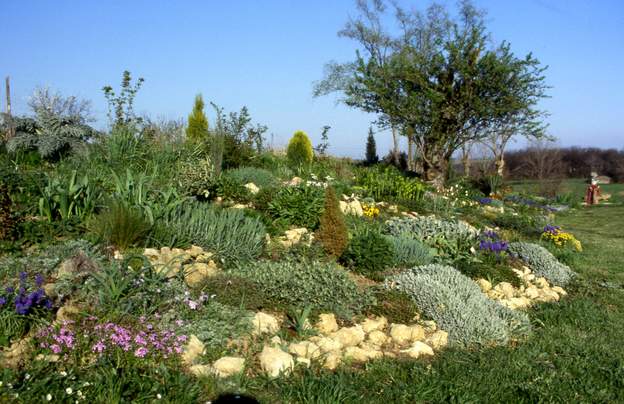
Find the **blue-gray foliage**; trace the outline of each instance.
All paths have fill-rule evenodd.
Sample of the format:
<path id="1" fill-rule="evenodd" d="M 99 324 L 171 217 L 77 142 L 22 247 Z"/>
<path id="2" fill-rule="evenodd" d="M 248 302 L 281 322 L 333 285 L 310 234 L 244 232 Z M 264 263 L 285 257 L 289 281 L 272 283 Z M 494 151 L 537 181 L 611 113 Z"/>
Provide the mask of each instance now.
<path id="1" fill-rule="evenodd" d="M 545 278 L 550 282 L 556 285 L 564 286 L 570 282 L 576 275 L 568 266 L 558 261 L 556 257 L 552 254 L 544 247 L 536 244 L 524 242 L 514 242 L 509 244 L 508 252 L 526 262 L 536 276 Z"/>

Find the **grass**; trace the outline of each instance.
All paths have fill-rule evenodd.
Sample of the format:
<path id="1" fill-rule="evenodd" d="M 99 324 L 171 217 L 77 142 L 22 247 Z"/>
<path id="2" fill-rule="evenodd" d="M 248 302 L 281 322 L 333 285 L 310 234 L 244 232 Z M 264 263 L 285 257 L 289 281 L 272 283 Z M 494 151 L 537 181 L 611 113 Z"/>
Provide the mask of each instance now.
<path id="1" fill-rule="evenodd" d="M 559 194 L 565 194 L 569 193 L 574 195 L 576 201 L 581 202 L 584 200 L 587 183 L 587 179 L 567 179 L 562 182 Z M 600 184 L 601 192 L 604 194 L 610 194 L 612 198 L 607 202 L 620 203 L 624 202 L 624 183 L 616 183 L 614 184 Z M 535 194 L 539 187 L 537 181 L 527 180 L 515 181 L 510 183 L 513 187 L 514 191 L 523 192 L 527 192 L 531 194 Z"/>
<path id="2" fill-rule="evenodd" d="M 448 350 L 429 362 L 417 361 L 377 361 L 366 365 L 366 371 L 345 368 L 334 373 L 315 370 L 300 372 L 278 382 L 259 379 L 249 380 L 245 389 L 265 402 L 421 402 L 619 402 L 624 400 L 624 277 L 624 231 L 624 206 L 613 205 L 580 209 L 560 218 L 559 222 L 584 242 L 585 253 L 577 260 L 575 268 L 581 275 L 581 280 L 570 288 L 570 296 L 557 304 L 544 304 L 531 311 L 531 317 L 535 331 L 528 339 L 506 347 L 494 347 L 476 351 Z"/>

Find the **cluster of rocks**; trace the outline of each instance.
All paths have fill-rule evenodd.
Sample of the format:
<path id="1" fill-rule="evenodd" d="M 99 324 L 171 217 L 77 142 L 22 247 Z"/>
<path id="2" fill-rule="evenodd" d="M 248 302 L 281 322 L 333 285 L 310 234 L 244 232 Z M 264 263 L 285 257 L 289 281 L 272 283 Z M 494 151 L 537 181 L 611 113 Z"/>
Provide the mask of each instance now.
<path id="1" fill-rule="evenodd" d="M 301 242 L 304 241 L 309 245 L 313 240 L 313 234 L 306 228 L 296 228 L 285 231 L 285 234 L 277 239 L 278 243 L 284 247 L 288 248 Z"/>
<path id="2" fill-rule="evenodd" d="M 183 271 L 185 281 L 189 287 L 195 287 L 201 284 L 204 279 L 218 274 L 220 270 L 213 259 L 213 254 L 204 250 L 200 247 L 195 245 L 186 250 L 175 248 L 164 247 L 160 249 L 151 248 L 147 248 L 143 251 L 143 255 L 148 259 L 156 272 L 164 274 L 168 277 L 175 277 L 181 271 Z"/>
<path id="3" fill-rule="evenodd" d="M 478 279 L 477 282 L 481 289 L 488 297 L 513 310 L 527 308 L 536 303 L 543 302 L 554 302 L 559 301 L 561 297 L 566 296 L 567 292 L 561 287 L 551 285 L 545 278 L 541 277 L 537 278 L 527 266 L 520 269 L 512 269 L 522 281 L 523 285 L 516 287 L 507 282 L 500 282 L 494 286 L 488 281 L 484 279 Z"/>

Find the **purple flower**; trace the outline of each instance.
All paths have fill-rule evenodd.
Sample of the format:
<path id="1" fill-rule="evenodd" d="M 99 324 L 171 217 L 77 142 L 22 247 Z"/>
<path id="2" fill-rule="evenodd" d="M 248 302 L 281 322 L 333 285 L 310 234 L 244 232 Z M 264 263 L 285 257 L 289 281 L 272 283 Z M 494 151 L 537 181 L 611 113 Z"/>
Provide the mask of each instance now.
<path id="1" fill-rule="evenodd" d="M 146 356 L 148 352 L 147 348 L 143 347 L 139 347 L 141 348 L 136 349 L 134 353 L 135 356 L 138 357 L 142 358 Z"/>
<path id="2" fill-rule="evenodd" d="M 2 306 L 6 304 L 7 303 L 7 299 L 5 297 L 1 297 L 0 295 L 0 306 Z"/>
<path id="3" fill-rule="evenodd" d="M 93 344 L 92 350 L 93 352 L 102 353 L 106 348 L 106 346 L 102 340 L 99 340 L 94 346 Z"/>
<path id="4" fill-rule="evenodd" d="M 40 274 L 36 274 L 35 277 L 35 283 L 37 287 L 41 287 L 43 285 L 44 281 L 44 279 L 42 275 Z"/>

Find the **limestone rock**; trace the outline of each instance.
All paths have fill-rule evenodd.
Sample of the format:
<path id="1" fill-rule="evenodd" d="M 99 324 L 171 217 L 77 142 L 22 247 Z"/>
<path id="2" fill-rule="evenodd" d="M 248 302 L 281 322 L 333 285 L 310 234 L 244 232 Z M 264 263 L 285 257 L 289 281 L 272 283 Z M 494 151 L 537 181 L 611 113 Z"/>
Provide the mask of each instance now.
<path id="1" fill-rule="evenodd" d="M 323 337 L 315 341 L 316 345 L 320 348 L 321 352 L 325 353 L 335 351 L 339 351 L 343 346 L 340 342 L 334 339 L 327 337 Z"/>
<path id="2" fill-rule="evenodd" d="M 253 183 L 251 182 L 244 185 L 244 186 L 250 193 L 255 195 L 256 194 L 260 191 L 260 188 L 256 185 Z"/>
<path id="3" fill-rule="evenodd" d="M 267 373 L 271 377 L 277 377 L 281 374 L 288 374 L 294 368 L 294 361 L 292 356 L 280 349 L 267 346 L 265 346 L 259 355 L 259 359 L 262 370 Z"/>
<path id="4" fill-rule="evenodd" d="M 368 334 L 373 331 L 381 331 L 387 326 L 388 322 L 386 318 L 382 316 L 377 317 L 365 319 L 361 324 L 363 331 Z"/>
<path id="5" fill-rule="evenodd" d="M 285 235 L 279 238 L 279 242 L 285 247 L 290 247 L 297 244 L 302 241 L 303 237 L 308 234 L 308 228 L 296 228 L 285 231 Z"/>
<path id="6" fill-rule="evenodd" d="M 192 375 L 199 377 L 209 376 L 214 374 L 213 368 L 209 365 L 205 365 L 200 364 L 196 365 L 192 365 L 189 369 Z"/>
<path id="7" fill-rule="evenodd" d="M 411 333 L 410 341 L 414 342 L 417 341 L 421 341 L 425 339 L 425 330 L 422 326 L 418 325 L 412 325 L 411 327 L 410 325 Z"/>
<path id="8" fill-rule="evenodd" d="M 347 214 L 358 216 L 363 216 L 363 210 L 361 204 L 358 200 L 354 200 L 350 201 L 340 201 L 339 203 L 342 213 Z"/>
<path id="9" fill-rule="evenodd" d="M 529 299 L 533 300 L 539 298 L 540 294 L 540 293 L 539 289 L 535 286 L 531 285 L 524 291 L 524 295 Z"/>
<path id="10" fill-rule="evenodd" d="M 338 330 L 339 327 L 336 321 L 335 315 L 331 313 L 325 314 L 319 314 L 319 320 L 315 327 L 321 334 L 328 335 Z"/>
<path id="11" fill-rule="evenodd" d="M 345 349 L 344 358 L 353 360 L 357 362 L 365 362 L 371 359 L 378 358 L 383 356 L 382 352 L 377 350 L 369 350 L 358 347 L 351 346 Z"/>
<path id="12" fill-rule="evenodd" d="M 330 335 L 332 338 L 339 342 L 345 347 L 349 347 L 356 346 L 363 342 L 365 338 L 365 334 L 360 325 L 355 326 L 342 328 Z"/>
<path id="13" fill-rule="evenodd" d="M 373 344 L 378 345 L 382 345 L 388 341 L 388 336 L 383 332 L 378 330 L 374 330 L 368 334 L 368 339 L 366 340 Z"/>
<path id="14" fill-rule="evenodd" d="M 219 273 L 219 269 L 213 260 L 208 263 L 198 263 L 198 262 L 184 266 L 184 277 L 185 281 L 189 287 L 193 288 L 201 285 L 204 280 L 210 277 L 214 276 Z"/>
<path id="15" fill-rule="evenodd" d="M 270 334 L 275 334 L 279 330 L 280 326 L 278 319 L 274 316 L 263 312 L 257 312 L 254 316 L 252 322 L 253 330 L 252 335 L 259 335 L 267 333 Z"/>
<path id="16" fill-rule="evenodd" d="M 539 278 L 537 278 L 534 283 L 539 288 L 547 288 L 550 286 L 548 282 L 545 278 L 541 277 Z"/>
<path id="17" fill-rule="evenodd" d="M 567 293 L 562 287 L 558 286 L 554 286 L 550 289 L 553 291 L 562 296 L 566 296 L 567 294 Z"/>
<path id="18" fill-rule="evenodd" d="M 342 356 L 340 351 L 333 351 L 328 353 L 325 357 L 325 361 L 324 362 L 323 367 L 330 370 L 335 370 L 342 361 Z"/>
<path id="19" fill-rule="evenodd" d="M 65 305 L 59 308 L 56 314 L 56 321 L 61 323 L 72 320 L 76 315 L 80 313 L 81 310 L 80 307 L 76 306 L 71 303 L 66 303 Z"/>
<path id="20" fill-rule="evenodd" d="M 300 357 L 296 357 L 295 361 L 298 366 L 300 364 L 305 366 L 306 367 L 310 367 L 311 363 L 311 359 L 310 358 Z"/>
<path id="21" fill-rule="evenodd" d="M 12 343 L 10 347 L 2 353 L 0 364 L 1 362 L 2 367 L 9 368 L 17 368 L 21 365 L 26 362 L 31 353 L 33 349 L 33 342 L 31 337 L 27 337 L 16 341 Z"/>
<path id="22" fill-rule="evenodd" d="M 434 320 L 430 320 L 426 321 L 423 321 L 422 324 L 424 329 L 426 333 L 432 333 L 436 331 L 437 329 L 437 325 Z"/>
<path id="23" fill-rule="evenodd" d="M 492 289 L 492 284 L 488 281 L 484 279 L 478 279 L 476 282 L 484 293 L 485 293 Z"/>
<path id="24" fill-rule="evenodd" d="M 402 324 L 392 324 L 390 330 L 390 335 L 392 339 L 397 345 L 402 346 L 406 345 L 411 342 L 423 340 L 425 337 L 425 332 L 423 327 L 418 325 L 409 326 Z"/>
<path id="25" fill-rule="evenodd" d="M 400 351 L 412 358 L 416 359 L 422 356 L 433 356 L 434 352 L 432 348 L 428 345 L 420 341 L 418 341 L 413 344 L 408 349 Z"/>
<path id="26" fill-rule="evenodd" d="M 283 342 L 281 338 L 280 337 L 276 335 L 277 336 L 273 336 L 270 340 L 270 342 L 274 347 L 277 346 L 281 346 Z"/>
<path id="27" fill-rule="evenodd" d="M 195 335 L 191 335 L 185 347 L 184 351 L 182 355 L 182 361 L 187 365 L 192 365 L 197 358 L 205 353 L 205 347 L 202 341 Z"/>
<path id="28" fill-rule="evenodd" d="M 187 252 L 192 258 L 196 258 L 202 254 L 204 254 L 204 251 L 202 247 L 194 245 L 192 245 L 190 249 L 187 250 Z"/>
<path id="29" fill-rule="evenodd" d="M 447 346 L 448 344 L 448 332 L 441 330 L 437 330 L 433 334 L 426 338 L 425 343 L 430 346 L 435 350 L 438 350 Z"/>
<path id="30" fill-rule="evenodd" d="M 291 186 L 298 186 L 303 183 L 303 179 L 295 176 L 290 181 L 286 182 L 286 185 Z"/>
<path id="31" fill-rule="evenodd" d="M 508 299 L 513 297 L 515 292 L 514 289 L 513 285 L 507 282 L 501 282 L 496 285 L 494 289 L 500 292 Z"/>
<path id="32" fill-rule="evenodd" d="M 219 359 L 213 363 L 212 367 L 215 374 L 219 377 L 228 377 L 240 373 L 244 370 L 244 365 L 245 361 L 244 358 L 227 356 Z"/>
<path id="33" fill-rule="evenodd" d="M 310 359 L 314 359 L 319 357 L 321 353 L 320 347 L 314 343 L 309 341 L 304 341 L 297 343 L 291 343 L 289 347 L 289 352 L 297 356 Z"/>

